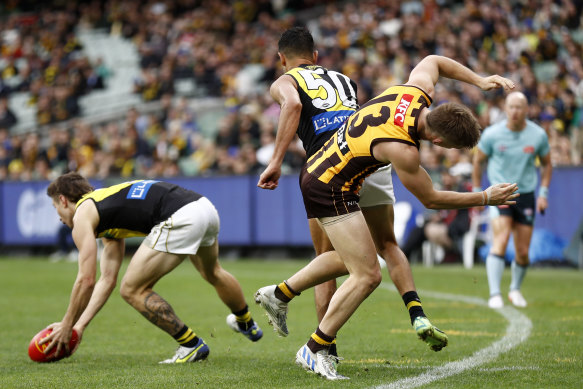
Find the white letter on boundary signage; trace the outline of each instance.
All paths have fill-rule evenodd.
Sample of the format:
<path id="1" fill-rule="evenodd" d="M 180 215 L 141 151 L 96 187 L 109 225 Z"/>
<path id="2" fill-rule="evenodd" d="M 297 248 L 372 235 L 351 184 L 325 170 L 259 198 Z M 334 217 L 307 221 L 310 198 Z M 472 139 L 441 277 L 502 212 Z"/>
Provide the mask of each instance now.
<path id="1" fill-rule="evenodd" d="M 36 192 L 31 189 L 26 189 L 19 197 L 17 209 L 17 223 L 19 231 L 25 238 L 40 237 L 56 237 L 60 222 L 57 214 L 52 205 L 51 199 L 46 195 L 45 191 Z"/>

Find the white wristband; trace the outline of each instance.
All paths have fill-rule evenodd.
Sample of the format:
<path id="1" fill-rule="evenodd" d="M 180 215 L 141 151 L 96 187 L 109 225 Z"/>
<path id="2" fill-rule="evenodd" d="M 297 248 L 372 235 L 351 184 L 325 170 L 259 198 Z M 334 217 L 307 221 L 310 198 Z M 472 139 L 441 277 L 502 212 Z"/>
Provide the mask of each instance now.
<path id="1" fill-rule="evenodd" d="M 492 187 L 490 187 L 483 191 L 483 192 L 485 196 L 485 201 L 484 205 L 490 205 L 491 195 Z"/>
<path id="2" fill-rule="evenodd" d="M 539 188 L 539 192 L 538 196 L 542 198 L 547 198 L 548 196 L 548 187 L 542 186 Z"/>

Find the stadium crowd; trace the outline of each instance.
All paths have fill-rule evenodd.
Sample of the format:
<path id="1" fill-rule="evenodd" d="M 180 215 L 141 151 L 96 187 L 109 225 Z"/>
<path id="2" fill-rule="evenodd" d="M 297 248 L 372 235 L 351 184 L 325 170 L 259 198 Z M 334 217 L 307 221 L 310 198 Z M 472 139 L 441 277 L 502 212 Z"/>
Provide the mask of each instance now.
<path id="1" fill-rule="evenodd" d="M 6 107 L 6 100 L 13 92 L 28 92 L 28 105 L 36 106 L 36 121 L 38 125 L 44 125 L 69 119 L 79 114 L 78 98 L 94 90 L 104 88 L 103 64 L 99 63 L 91 64 L 83 52 L 83 47 L 75 35 L 75 29 L 78 23 L 76 15 L 70 11 L 47 10 L 40 13 L 14 13 L 0 20 L 0 30 L 2 34 L 2 45 L 0 51 L 0 97 L 3 101 L 0 106 L 0 128 L 8 128 L 16 123 L 16 119 Z"/>
<path id="2" fill-rule="evenodd" d="M 544 127 L 550 137 L 553 165 L 581 165 L 583 153 L 583 54 L 582 3 L 572 0 L 525 0 L 480 2 L 476 1 L 435 0 L 334 2 L 250 0 L 226 1 L 169 0 L 165 1 L 112 1 L 75 4 L 58 11 L 44 10 L 34 14 L 13 13 L 0 21 L 2 40 L 0 67 L 2 93 L 0 99 L 0 179 L 24 180 L 53 178 L 64 171 L 78 170 L 87 177 L 168 177 L 180 175 L 258 174 L 268 162 L 275 138 L 279 106 L 269 97 L 268 86 L 282 73 L 277 58 L 277 41 L 282 31 L 295 24 L 306 23 L 315 37 L 320 65 L 343 72 L 357 82 L 360 104 L 391 85 L 399 84 L 420 59 L 429 54 L 445 55 L 467 65 L 477 72 L 496 73 L 515 80 L 529 100 L 529 117 Z M 140 107 L 129 110 L 122 120 L 89 125 L 79 111 L 75 99 L 95 88 L 106 87 L 106 71 L 102 64 L 88 62 L 74 33 L 76 24 L 102 27 L 135 43 L 140 55 L 141 78 L 136 79 L 134 93 L 139 93 L 144 101 L 160 101 L 160 109 L 153 113 L 141 113 Z M 484 128 L 502 118 L 503 93 L 484 94 L 476 88 L 445 83 L 437 92 L 434 105 L 456 100 L 472 108 Z M 422 163 L 438 184 L 444 170 L 463 178 L 471 174 L 471 151 L 449 151 L 423 143 Z M 177 80 L 192 80 L 199 96 L 222 97 L 225 107 L 214 134 L 203 130 L 190 100 L 179 96 L 175 89 Z M 5 102 L 12 90 L 29 91 L 31 104 L 36 104 L 39 131 L 23 134 L 10 132 L 17 119 Z M 300 169 L 304 157 L 301 144 L 294 144 L 284 164 L 288 172 Z M 77 116 L 65 129 L 51 124 Z"/>

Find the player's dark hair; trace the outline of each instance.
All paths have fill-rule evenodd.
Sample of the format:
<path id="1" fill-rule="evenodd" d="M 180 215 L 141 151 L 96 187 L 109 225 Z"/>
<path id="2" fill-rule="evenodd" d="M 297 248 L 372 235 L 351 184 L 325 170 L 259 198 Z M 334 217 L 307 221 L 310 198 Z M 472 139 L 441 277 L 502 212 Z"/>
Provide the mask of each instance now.
<path id="1" fill-rule="evenodd" d="M 301 57 L 312 58 L 314 50 L 314 40 L 309 30 L 305 27 L 294 27 L 287 30 L 282 34 L 278 44 L 278 51 L 290 57 Z"/>
<path id="2" fill-rule="evenodd" d="M 481 133 L 481 127 L 477 120 L 469 108 L 457 103 L 445 103 L 430 111 L 426 118 L 426 123 L 431 131 L 438 134 L 450 143 L 454 145 L 458 148 L 472 148 L 478 143 Z"/>
<path id="3" fill-rule="evenodd" d="M 50 184 L 47 189 L 47 195 L 53 199 L 61 195 L 65 196 L 70 201 L 76 203 L 86 194 L 93 191 L 94 189 L 86 178 L 75 172 L 69 172 L 59 177 Z"/>

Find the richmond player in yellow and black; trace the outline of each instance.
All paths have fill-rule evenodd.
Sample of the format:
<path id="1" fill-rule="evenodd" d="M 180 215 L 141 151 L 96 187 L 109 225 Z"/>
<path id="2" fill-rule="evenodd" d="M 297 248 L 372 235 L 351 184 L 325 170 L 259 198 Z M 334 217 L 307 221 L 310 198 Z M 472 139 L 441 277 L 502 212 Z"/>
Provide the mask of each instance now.
<path id="1" fill-rule="evenodd" d="M 74 241 L 79 251 L 79 268 L 67 311 L 61 322 L 51 325 L 53 332 L 42 343 L 50 342 L 47 351 L 57 346 L 57 352 L 68 345 L 73 327 L 81 338 L 84 330 L 108 299 L 116 284 L 125 249 L 124 238 L 134 236 L 147 236 L 132 258 L 121 283 L 120 292 L 123 298 L 147 319 L 176 340 L 180 344 L 174 356 L 159 363 L 176 363 L 193 362 L 206 359 L 209 353 L 209 346 L 178 318 L 169 303 L 152 290 L 157 281 L 175 268 L 188 256 L 206 281 L 213 285 L 222 301 L 233 312 L 227 316 L 227 323 L 234 331 L 239 332 L 252 341 L 258 341 L 262 336 L 262 331 L 252 319 L 238 281 L 218 264 L 218 248 L 219 216 L 213 204 L 204 196 L 173 184 L 150 180 L 137 180 L 95 190 L 85 178 L 76 173 L 68 173 L 59 177 L 49 185 L 47 192 L 63 223 L 71 227 Z M 96 283 L 97 246 L 95 237 L 101 237 L 104 245 L 100 261 L 101 275 Z"/>
<path id="2" fill-rule="evenodd" d="M 99 223 L 95 231 L 97 238 L 119 239 L 123 238 L 148 235 L 154 226 L 170 218 L 172 214 L 187 204 L 199 200 L 202 195 L 165 182 L 146 180 L 128 182 L 93 191 L 84 195 L 76 204 L 76 209 L 87 200 L 92 200 L 95 204 L 99 217 Z M 158 238 L 156 244 L 165 244 L 165 240 Z M 154 243 L 151 248 L 155 247 Z"/>
<path id="3" fill-rule="evenodd" d="M 320 66 L 307 64 L 301 64 L 284 73 L 293 79 L 297 85 L 297 90 L 301 104 L 301 117 L 297 129 L 297 134 L 302 141 L 308 157 L 321 147 L 324 142 L 329 139 L 332 133 L 341 127 L 348 117 L 358 108 L 356 96 L 357 85 L 352 80 L 343 74 L 326 69 Z"/>
<path id="4" fill-rule="evenodd" d="M 374 243 L 358 203 L 358 189 L 364 178 L 380 167 L 390 163 L 405 186 L 428 208 L 460 208 L 484 205 L 513 204 L 517 188 L 516 184 L 498 184 L 481 193 L 463 193 L 435 190 L 430 177 L 420 165 L 419 140 L 426 140 L 443 147 L 468 148 L 474 147 L 480 137 L 480 126 L 467 107 L 452 103 L 444 104 L 429 112 L 428 108 L 439 76 L 455 79 L 477 86 L 484 90 L 502 87 L 509 89 L 515 88 L 512 81 L 499 76 L 481 77 L 466 67 L 448 58 L 433 55 L 425 58 L 413 69 L 405 85 L 392 87 L 370 101 L 354 113 L 343 128 L 308 160 L 301 175 L 301 188 L 308 217 L 318 219 L 339 255 L 322 254 L 280 285 L 288 300 L 306 289 L 322 282 L 346 274 L 350 274 L 335 293 L 323 319 L 306 344 L 296 353 L 296 363 L 331 380 L 347 378 L 338 374 L 328 351 L 338 332 L 358 307 L 379 284 L 382 279 Z M 272 294 L 264 293 L 266 286 L 257 292 L 264 295 L 263 306 L 272 318 L 280 318 L 284 326 L 288 305 Z M 433 337 L 439 330 L 433 326 L 425 331 L 421 326 L 416 330 L 420 336 Z M 412 300 L 410 305 L 414 306 L 418 303 Z"/>

